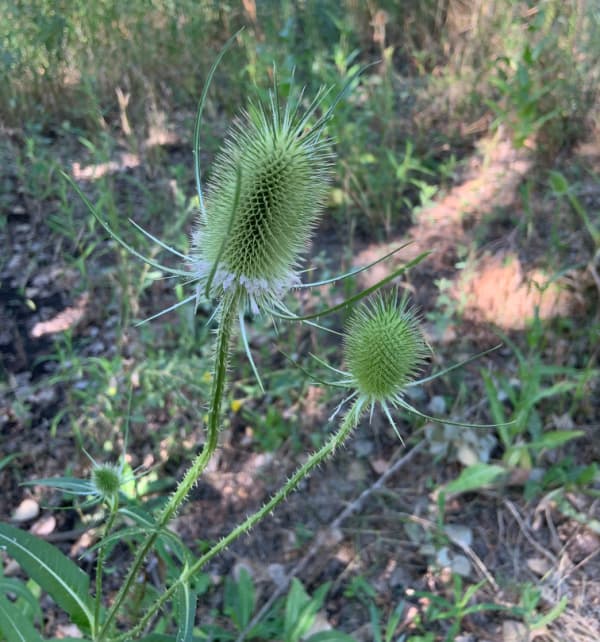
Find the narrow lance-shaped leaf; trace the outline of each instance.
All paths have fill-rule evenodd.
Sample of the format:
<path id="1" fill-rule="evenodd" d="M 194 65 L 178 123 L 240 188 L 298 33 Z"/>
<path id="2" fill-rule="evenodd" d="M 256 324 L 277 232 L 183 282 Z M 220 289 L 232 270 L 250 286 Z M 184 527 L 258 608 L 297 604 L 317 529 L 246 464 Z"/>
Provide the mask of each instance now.
<path id="1" fill-rule="evenodd" d="M 402 273 L 415 266 L 428 256 L 431 252 L 427 251 L 422 253 L 412 260 L 399 268 L 396 269 L 390 274 L 373 285 L 348 298 L 341 303 L 308 315 L 295 315 L 292 313 L 287 313 L 281 314 L 274 310 L 268 310 L 272 315 L 285 320 L 298 321 L 304 321 L 313 319 L 330 314 L 351 305 L 373 293 L 389 282 L 396 278 Z"/>
<path id="2" fill-rule="evenodd" d="M 53 477 L 51 478 L 47 478 L 35 479 L 31 481 L 23 482 L 22 485 L 33 486 L 42 486 L 57 489 L 69 494 L 78 495 L 90 495 L 94 493 L 95 488 L 89 480 L 84 480 L 72 477 Z"/>
<path id="3" fill-rule="evenodd" d="M 2 595 L 0 595 L 0 632 L 7 642 L 43 642 L 42 638 L 32 624 L 19 609 Z"/>
<path id="4" fill-rule="evenodd" d="M 474 491 L 486 486 L 496 481 L 498 477 L 506 472 L 501 466 L 481 463 L 471 466 L 462 471 L 459 477 L 445 485 L 443 489 L 446 494 L 457 494 Z"/>
<path id="5" fill-rule="evenodd" d="M 71 617 L 74 623 L 86 630 L 93 629 L 93 609 L 89 592 L 89 577 L 68 558 L 54 546 L 24 531 L 6 524 L 0 524 L 0 547 L 4 548 L 9 555 L 14 558 L 33 580 L 37 582 Z"/>
<path id="6" fill-rule="evenodd" d="M 178 616 L 178 629 L 176 642 L 192 642 L 193 638 L 193 632 L 197 601 L 197 597 L 194 591 L 192 591 L 188 583 L 184 583 L 178 592 L 175 599 Z"/>

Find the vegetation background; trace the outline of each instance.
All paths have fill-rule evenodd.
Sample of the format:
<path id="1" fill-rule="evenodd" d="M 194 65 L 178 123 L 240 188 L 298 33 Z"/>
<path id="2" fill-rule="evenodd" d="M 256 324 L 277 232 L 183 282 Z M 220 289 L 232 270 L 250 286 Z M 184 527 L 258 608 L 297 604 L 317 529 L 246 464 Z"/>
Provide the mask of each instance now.
<path id="1" fill-rule="evenodd" d="M 132 259 L 104 234 L 58 172 L 69 171 L 114 229 L 149 255 L 160 249 L 135 231 L 129 217 L 171 245 L 186 250 L 196 211 L 191 142 L 195 109 L 206 74 L 223 43 L 242 26 L 246 27 L 220 67 L 210 92 L 202 135 L 205 176 L 233 118 L 253 97 L 266 95 L 276 70 L 284 97 L 293 81 L 313 95 L 320 85 L 340 85 L 360 67 L 370 63 L 328 128 L 338 155 L 326 215 L 317 232 L 309 264 L 323 277 L 373 259 L 409 239 L 414 243 L 399 255 L 403 261 L 428 248 L 435 253 L 401 284 L 420 306 L 434 354 L 431 369 L 440 369 L 501 341 L 504 347 L 416 392 L 412 401 L 425 411 L 466 421 L 515 423 L 485 432 L 398 418 L 408 448 L 421 444 L 403 468 L 397 463 L 406 451 L 380 416 L 362 427 L 349 447 L 321 470 L 265 524 L 214 562 L 203 578 L 205 597 L 197 616 L 198 639 L 298 640 L 310 630 L 334 628 L 358 640 L 530 640 L 598 642 L 600 635 L 600 504 L 598 375 L 600 267 L 600 7 L 595 0 L 422 0 L 299 0 L 230 2 L 182 0 L 0 0 L 0 369 L 0 515 L 56 543 L 92 569 L 95 514 L 60 494 L 19 483 L 60 474 L 85 475 L 91 465 L 83 449 L 97 459 L 117 459 L 129 418 L 128 464 L 149 471 L 128 489 L 131 499 L 151 505 L 171 490 L 202 441 L 211 347 L 208 309 L 183 308 L 137 328 L 134 323 L 186 297 L 186 290 Z M 269 393 L 261 395 L 241 351 L 233 364 L 219 457 L 174 525 L 194 551 L 200 551 L 263 501 L 323 438 L 338 397 L 291 365 L 282 352 L 314 371 L 310 351 L 336 364 L 341 346 L 307 326 L 281 326 L 257 318 L 249 336 Z M 42 610 L 30 610 L 49 636 L 74 634 L 55 614 L 52 603 L 29 582 Z M 131 603 L 131 618 L 150 599 L 166 572 L 159 555 Z M 305 309 L 336 300 L 362 284 L 352 282 L 301 298 Z M 111 551 L 115 589 L 130 550 L 124 542 Z M 294 605 L 307 605 L 306 629 L 294 625 Z M 4 557 L 4 574 L 19 576 L 19 569 Z"/>

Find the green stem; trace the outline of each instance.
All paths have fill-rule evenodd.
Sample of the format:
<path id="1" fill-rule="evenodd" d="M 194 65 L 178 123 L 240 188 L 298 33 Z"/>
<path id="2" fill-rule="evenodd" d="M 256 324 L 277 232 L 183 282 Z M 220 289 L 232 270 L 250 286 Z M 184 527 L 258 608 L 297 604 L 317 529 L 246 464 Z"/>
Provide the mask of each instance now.
<path id="1" fill-rule="evenodd" d="M 174 595 L 177 590 L 194 576 L 204 565 L 221 552 L 235 540 L 242 535 L 246 533 L 265 517 L 292 492 L 305 477 L 310 474 L 313 469 L 334 453 L 337 448 L 347 439 L 356 425 L 360 411 L 357 401 L 346 415 L 340 427 L 321 448 L 310 456 L 297 470 L 281 489 L 265 504 L 256 512 L 235 528 L 193 564 L 183 571 L 179 578 L 163 593 L 149 609 L 137 625 L 128 632 L 115 638 L 113 642 L 122 642 L 142 633 L 157 613 Z"/>
<path id="2" fill-rule="evenodd" d="M 226 383 L 227 368 L 230 342 L 239 302 L 238 295 L 234 294 L 223 301 L 223 310 L 217 332 L 216 348 L 209 413 L 207 427 L 207 439 L 202 450 L 197 456 L 173 495 L 164 507 L 157 520 L 156 526 L 139 548 L 129 571 L 108 612 L 97 639 L 103 640 L 113 619 L 128 593 L 148 553 L 163 529 L 169 522 L 186 498 L 188 494 L 208 464 L 218 445 L 220 411 Z"/>
<path id="3" fill-rule="evenodd" d="M 96 567 L 96 591 L 95 598 L 94 621 L 94 630 L 98 626 L 99 622 L 102 597 L 102 576 L 105 554 L 105 546 L 100 546 L 98 553 Z M 103 532 L 102 539 L 106 538 L 110 534 L 116 518 L 118 507 L 118 500 L 116 496 L 109 498 L 109 515 Z"/>

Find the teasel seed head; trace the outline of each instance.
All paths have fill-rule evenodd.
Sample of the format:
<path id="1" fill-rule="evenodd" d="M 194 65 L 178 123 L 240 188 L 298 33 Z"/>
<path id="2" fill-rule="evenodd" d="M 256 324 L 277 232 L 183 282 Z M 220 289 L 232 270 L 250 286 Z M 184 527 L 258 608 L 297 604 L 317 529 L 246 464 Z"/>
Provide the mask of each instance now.
<path id="1" fill-rule="evenodd" d="M 216 266 L 212 275 L 211 295 L 219 299 L 226 289 L 237 288 L 255 314 L 262 305 L 282 296 L 291 287 L 299 282 L 296 272 L 301 254 L 305 251 L 327 193 L 332 157 L 322 136 L 322 126 L 309 127 L 307 118 L 299 113 L 301 97 L 290 99 L 282 111 L 275 91 L 268 106 L 252 105 L 234 125 L 223 148 L 215 162 L 206 197 L 206 217 L 199 224 L 193 236 L 192 268 L 200 280 Z"/>
<path id="2" fill-rule="evenodd" d="M 414 308 L 409 308 L 405 299 L 399 301 L 397 292 L 390 295 L 379 295 L 369 304 L 362 304 L 353 313 L 348 323 L 344 344 L 345 359 L 352 382 L 358 393 L 367 403 L 394 401 L 407 385 L 416 378 L 429 352 L 429 348 L 421 331 L 418 317 Z"/>

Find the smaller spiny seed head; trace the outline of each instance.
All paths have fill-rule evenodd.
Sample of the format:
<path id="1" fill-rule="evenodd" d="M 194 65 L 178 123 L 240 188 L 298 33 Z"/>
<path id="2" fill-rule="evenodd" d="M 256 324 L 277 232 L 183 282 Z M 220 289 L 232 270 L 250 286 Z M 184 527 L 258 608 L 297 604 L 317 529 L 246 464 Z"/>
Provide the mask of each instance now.
<path id="1" fill-rule="evenodd" d="M 98 496 L 105 498 L 114 497 L 118 492 L 123 482 L 121 471 L 120 467 L 108 464 L 94 466 L 91 476 L 91 481 Z"/>
<path id="2" fill-rule="evenodd" d="M 401 393 L 406 384 L 415 378 L 429 351 L 428 346 L 421 331 L 418 317 L 414 308 L 409 308 L 405 299 L 398 301 L 398 295 L 396 293 L 386 296 L 377 296 L 373 303 L 360 305 L 353 313 L 348 323 L 344 345 L 344 354 L 348 369 L 359 393 L 371 401 L 386 401 Z"/>

